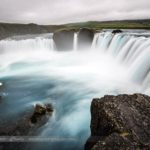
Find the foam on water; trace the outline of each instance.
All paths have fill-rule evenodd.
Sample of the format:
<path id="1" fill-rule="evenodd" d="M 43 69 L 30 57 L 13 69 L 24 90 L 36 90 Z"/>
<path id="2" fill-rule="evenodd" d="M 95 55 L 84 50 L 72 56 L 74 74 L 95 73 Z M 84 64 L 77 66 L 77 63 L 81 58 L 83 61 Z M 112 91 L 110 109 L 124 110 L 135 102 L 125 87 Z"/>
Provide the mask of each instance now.
<path id="1" fill-rule="evenodd" d="M 128 93 L 128 94 L 137 92 L 150 94 L 150 76 L 149 72 L 150 64 L 149 37 L 137 36 L 125 34 L 118 34 L 114 35 L 110 32 L 102 32 L 95 35 L 92 45 L 87 51 L 81 51 L 77 49 L 77 34 L 75 34 L 74 46 L 74 50 L 67 52 L 58 52 L 54 50 L 54 43 L 52 39 L 40 37 L 32 39 L 13 40 L 6 40 L 0 41 L 0 50 L 2 51 L 0 63 L 1 63 L 0 70 L 0 80 L 2 84 L 0 87 L 0 94 L 4 97 L 5 101 L 0 106 L 0 117 L 3 118 L 13 119 L 19 117 L 20 115 L 28 110 L 33 109 L 33 105 L 37 103 L 45 103 L 49 102 L 53 104 L 55 110 L 53 115 L 45 126 L 41 127 L 36 133 L 41 136 L 66 137 L 72 137 L 76 139 L 76 142 L 69 143 L 69 141 L 63 142 L 53 142 L 48 144 L 41 144 L 31 145 L 36 147 L 36 149 L 40 148 L 49 149 L 48 145 L 55 150 L 60 149 L 60 144 L 63 150 L 78 149 L 82 149 L 86 139 L 90 133 L 89 126 L 90 128 L 90 104 L 93 97 L 101 97 L 107 94 L 111 94 L 115 95 L 124 93 Z M 147 45 L 146 49 L 143 48 Z"/>

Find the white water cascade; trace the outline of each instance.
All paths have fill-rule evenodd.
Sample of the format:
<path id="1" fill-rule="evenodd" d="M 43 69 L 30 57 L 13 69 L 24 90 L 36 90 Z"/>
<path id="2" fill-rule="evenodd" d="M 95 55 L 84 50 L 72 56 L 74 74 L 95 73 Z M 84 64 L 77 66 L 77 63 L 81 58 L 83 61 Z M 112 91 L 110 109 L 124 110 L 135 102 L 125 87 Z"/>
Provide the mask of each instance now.
<path id="1" fill-rule="evenodd" d="M 74 51 L 76 51 L 78 47 L 78 32 L 75 32 L 74 35 L 73 48 Z"/>
<path id="2" fill-rule="evenodd" d="M 40 50 L 47 51 L 54 50 L 54 44 L 53 39 L 49 38 L 37 37 L 38 38 L 28 39 L 22 39 L 18 40 L 12 39 L 1 40 L 0 43 L 0 53 L 7 52 L 5 51 L 9 52 L 20 51 L 20 52 L 27 51 L 25 52 L 34 51 L 39 51 L 37 50 L 42 51 Z"/>
<path id="3" fill-rule="evenodd" d="M 149 76 L 150 68 L 150 35 L 148 36 L 149 35 L 131 34 L 131 35 L 128 33 L 112 34 L 111 32 L 102 32 L 97 34 L 96 34 L 93 40 L 92 47 L 92 48 L 96 48 L 99 51 L 103 51 L 109 55 L 113 56 L 118 62 L 119 63 L 121 63 L 127 66 L 131 75 L 132 79 L 138 82 L 145 84 L 145 80 L 148 82 L 150 80 Z"/>
<path id="4" fill-rule="evenodd" d="M 95 49 L 96 47 L 97 42 L 99 35 L 99 33 L 95 33 L 94 38 L 92 44 L 91 49 Z"/>
<path id="5" fill-rule="evenodd" d="M 56 51 L 52 37 L 42 35 L 34 38 L 29 37 L 4 39 L 0 41 L 0 50 L 1 54 L 0 65 L 0 96 L 5 99 L 0 106 L 0 121 L 6 120 L 6 119 L 15 121 L 24 114 L 28 110 L 33 110 L 33 106 L 38 103 L 42 104 L 51 103 L 54 107 L 54 112 L 47 123 L 36 131 L 39 136 L 48 137 L 56 137 L 57 142 L 54 141 L 45 143 L 35 143 L 31 149 L 41 150 L 42 149 L 49 150 L 49 148 L 56 150 L 60 149 L 65 150 L 83 150 L 83 146 L 90 134 L 90 104 L 93 97 L 101 97 L 107 94 L 115 95 L 122 94 L 142 93 L 150 95 L 150 34 L 140 33 L 134 33 L 134 31 L 112 34 L 111 31 L 96 33 L 90 48 L 85 51 L 78 49 L 78 33 L 74 34 L 73 51 L 62 52 Z M 73 141 L 60 141 L 65 137 L 76 139 Z"/>

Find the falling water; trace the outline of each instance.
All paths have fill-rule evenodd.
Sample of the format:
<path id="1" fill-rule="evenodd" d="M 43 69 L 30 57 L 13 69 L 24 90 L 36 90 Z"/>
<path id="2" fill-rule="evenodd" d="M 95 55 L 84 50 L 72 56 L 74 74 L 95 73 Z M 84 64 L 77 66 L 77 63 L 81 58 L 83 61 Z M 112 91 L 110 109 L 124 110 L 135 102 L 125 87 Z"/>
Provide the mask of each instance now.
<path id="1" fill-rule="evenodd" d="M 148 74 L 150 69 L 150 60 L 149 62 L 150 54 L 150 34 L 149 36 L 142 34 L 143 35 L 137 34 L 133 34 L 131 35 L 127 33 L 122 33 L 113 35 L 111 32 L 102 32 L 101 34 L 100 32 L 97 41 L 99 42 L 93 46 L 100 50 L 103 50 L 114 57 L 114 58 L 118 60 L 118 62 L 123 64 L 128 67 L 129 71 L 130 69 L 130 74 L 132 79 L 135 80 L 140 83 L 144 81 Z"/>
<path id="2" fill-rule="evenodd" d="M 74 35 L 73 48 L 74 51 L 76 51 L 78 46 L 78 33 L 75 32 Z"/>
<path id="3" fill-rule="evenodd" d="M 53 50 L 54 48 L 54 44 L 52 39 L 40 37 L 38 37 L 34 39 L 22 39 L 18 41 L 18 40 L 9 39 L 5 40 L 1 40 L 0 43 L 0 52 L 2 53 L 6 51 L 10 52 L 19 51 L 32 51 L 36 50 L 34 51 L 41 50 L 48 50 L 46 51 Z"/>
<path id="4" fill-rule="evenodd" d="M 30 145 L 34 149 L 60 150 L 60 146 L 62 150 L 82 150 L 86 139 L 90 134 L 90 104 L 93 97 L 101 97 L 107 94 L 116 94 L 141 92 L 150 95 L 150 36 L 139 33 L 127 32 L 113 35 L 110 31 L 106 31 L 95 34 L 91 48 L 91 50 L 81 51 L 77 48 L 78 34 L 74 33 L 74 40 L 73 51 L 69 52 L 59 52 L 54 50 L 54 44 L 53 40 L 46 36 L 30 37 L 15 39 L 17 38 L 6 39 L 0 41 L 0 49 L 1 55 L 0 64 L 0 94 L 4 99 L 0 106 L 0 118 L 14 121 L 21 117 L 21 114 L 31 109 L 34 104 L 39 103 L 51 103 L 54 107 L 54 114 L 45 125 L 36 131 L 37 135 L 45 137 L 54 137 L 59 139 L 53 142 L 36 144 Z M 68 140 L 62 142 L 61 138 L 67 137 Z M 74 138 L 74 141 L 70 141 L 69 138 Z"/>
<path id="5" fill-rule="evenodd" d="M 99 35 L 99 33 L 95 33 L 94 38 L 92 44 L 91 49 L 96 49 L 97 42 Z"/>

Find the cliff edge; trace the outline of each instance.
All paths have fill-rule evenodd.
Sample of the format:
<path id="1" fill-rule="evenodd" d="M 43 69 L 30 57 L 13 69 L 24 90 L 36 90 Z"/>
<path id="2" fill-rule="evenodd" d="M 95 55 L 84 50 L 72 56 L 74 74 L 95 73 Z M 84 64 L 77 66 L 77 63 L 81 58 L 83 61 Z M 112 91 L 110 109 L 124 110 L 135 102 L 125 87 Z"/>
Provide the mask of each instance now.
<path id="1" fill-rule="evenodd" d="M 104 98 L 97 99 L 93 99 L 91 106 L 91 135 L 87 141 L 85 145 L 85 150 L 149 150 L 150 148 L 150 97 L 145 95 L 139 94 L 135 94 L 133 95 L 129 95 L 107 96 L 102 97 Z"/>

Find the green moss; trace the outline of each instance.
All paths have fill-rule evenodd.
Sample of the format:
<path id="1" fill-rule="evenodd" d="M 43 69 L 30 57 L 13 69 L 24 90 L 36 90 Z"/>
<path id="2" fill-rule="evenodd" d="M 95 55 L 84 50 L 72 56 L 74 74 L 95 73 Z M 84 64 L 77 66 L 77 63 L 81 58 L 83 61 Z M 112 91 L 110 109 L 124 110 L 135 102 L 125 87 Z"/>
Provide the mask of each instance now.
<path id="1" fill-rule="evenodd" d="M 125 137 L 129 136 L 131 134 L 128 132 L 124 132 L 120 134 L 120 136 Z"/>

